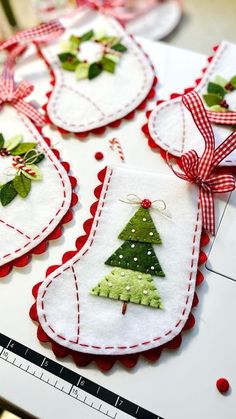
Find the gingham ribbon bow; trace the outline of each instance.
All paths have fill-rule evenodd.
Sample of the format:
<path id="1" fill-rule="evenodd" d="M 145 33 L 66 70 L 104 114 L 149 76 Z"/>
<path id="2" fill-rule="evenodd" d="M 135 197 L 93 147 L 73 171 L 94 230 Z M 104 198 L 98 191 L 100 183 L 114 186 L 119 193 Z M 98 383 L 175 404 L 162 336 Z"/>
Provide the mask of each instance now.
<path id="1" fill-rule="evenodd" d="M 114 17 L 120 21 L 124 23 L 128 22 L 133 19 L 138 17 L 157 5 L 157 0 L 146 0 L 143 6 L 137 8 L 133 11 L 125 11 L 125 7 L 127 6 L 127 0 L 77 0 L 77 6 L 86 6 L 99 11 L 103 13 Z"/>
<path id="2" fill-rule="evenodd" d="M 215 150 L 215 140 L 213 131 L 206 111 L 199 95 L 194 90 L 182 98 L 184 104 L 191 113 L 194 121 L 204 140 L 205 144 L 205 150 L 200 158 L 196 151 L 192 150 L 182 155 L 181 160 L 181 166 L 184 173 L 177 172 L 170 166 L 176 175 L 182 179 L 198 185 L 200 189 L 200 197 L 203 227 L 209 232 L 214 235 L 215 229 L 214 193 L 223 193 L 235 190 L 235 180 L 233 176 L 229 174 L 221 174 L 213 173 L 213 171 L 225 157 L 233 151 L 236 147 L 236 130 L 219 146 Z"/>
<path id="3" fill-rule="evenodd" d="M 45 122 L 44 116 L 40 114 L 38 110 L 29 102 L 26 102 L 24 99 L 31 94 L 34 88 L 31 84 L 26 81 L 23 81 L 18 84 L 14 83 L 13 69 L 16 57 L 26 48 L 22 46 L 18 46 L 10 53 L 4 64 L 4 66 L 0 81 L 0 111 L 4 103 L 10 104 L 17 110 L 25 115 L 33 121 L 36 125 L 40 126 L 44 124 Z"/>
<path id="4" fill-rule="evenodd" d="M 25 101 L 24 99 L 31 94 L 34 88 L 29 82 L 23 81 L 18 84 L 15 84 L 14 79 L 14 74 L 13 70 L 17 56 L 23 52 L 25 48 L 24 44 L 26 44 L 31 41 L 38 42 L 47 42 L 57 37 L 63 33 L 64 28 L 58 20 L 54 20 L 50 22 L 21 32 L 13 36 L 1 44 L 0 45 L 0 50 L 11 47 L 16 44 L 19 44 L 9 55 L 5 62 L 0 82 L 0 110 L 4 103 L 9 103 L 22 113 L 32 120 L 36 125 L 40 126 L 44 124 L 45 122 L 44 116 L 39 113 L 31 103 Z"/>
<path id="5" fill-rule="evenodd" d="M 236 111 L 217 112 L 211 111 L 207 111 L 207 113 L 209 120 L 213 123 L 224 125 L 236 125 Z"/>

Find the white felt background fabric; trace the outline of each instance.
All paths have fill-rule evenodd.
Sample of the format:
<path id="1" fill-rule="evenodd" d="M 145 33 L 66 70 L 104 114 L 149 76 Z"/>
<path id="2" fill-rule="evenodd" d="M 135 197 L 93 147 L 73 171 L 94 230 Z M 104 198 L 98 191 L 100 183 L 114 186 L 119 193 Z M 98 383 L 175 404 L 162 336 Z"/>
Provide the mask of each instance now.
<path id="1" fill-rule="evenodd" d="M 46 157 L 38 166 L 43 176 L 42 181 L 33 181 L 29 195 L 24 199 L 18 196 L 8 205 L 4 207 L 0 204 L 0 266 L 17 258 L 28 252 L 40 243 L 54 230 L 69 208 L 71 199 L 71 187 L 67 173 L 44 141 L 32 123 L 25 117 L 20 114 L 12 107 L 5 105 L 1 111 L 0 116 L 0 130 L 6 140 L 15 135 L 21 134 L 23 137 L 23 142 L 38 142 L 38 150 L 43 152 Z M 11 167 L 12 157 L 0 157 L 0 183 L 4 184 L 10 180 L 5 173 L 6 167 Z"/>
<path id="2" fill-rule="evenodd" d="M 95 11 L 88 11 L 87 9 L 76 13 L 74 17 L 61 20 L 66 29 L 62 36 L 42 49 L 42 52 L 52 68 L 56 77 L 56 84 L 48 104 L 48 112 L 51 119 L 55 125 L 72 132 L 83 132 L 106 125 L 125 116 L 138 107 L 147 96 L 152 86 L 154 78 L 154 73 L 149 60 L 118 22 Z M 81 35 L 92 29 L 96 32 L 106 31 L 108 35 L 115 35 L 121 37 L 123 43 L 129 49 L 122 56 L 114 74 L 108 73 L 104 71 L 100 76 L 92 80 L 76 80 L 75 73 L 63 70 L 57 56 L 60 52 L 60 43 L 64 40 L 68 40 L 71 34 L 77 35 Z"/>
<path id="3" fill-rule="evenodd" d="M 180 156 L 191 149 L 195 149 L 200 155 L 204 149 L 204 141 L 193 121 L 191 114 L 182 103 L 182 98 L 180 97 L 175 99 L 167 101 L 155 107 L 150 116 L 148 124 L 151 136 L 157 145 L 176 156 Z M 206 72 L 203 77 L 201 83 L 194 89 L 201 95 L 206 93 L 207 85 L 209 81 L 214 81 L 215 75 L 220 75 L 228 80 L 236 74 L 236 69 L 235 65 L 236 59 L 236 45 L 228 42 L 222 42 Z M 217 147 L 221 143 L 233 131 L 225 126 L 213 125 Z M 231 166 L 236 164 L 236 151 L 234 151 L 222 161 L 221 165 L 226 165 Z M 236 110 L 236 91 L 225 96 L 231 110 Z"/>
<path id="4" fill-rule="evenodd" d="M 181 331 L 188 317 L 194 293 L 201 231 L 201 217 L 198 206 L 199 202 L 198 188 L 174 177 L 121 168 L 108 169 L 108 171 L 91 233 L 86 245 L 73 259 L 58 269 L 44 281 L 39 290 L 37 301 L 37 309 L 40 323 L 47 334 L 55 341 L 62 345 L 78 351 L 103 354 L 120 354 L 138 352 L 158 346 L 172 339 Z M 164 244 L 153 246 L 166 276 L 165 278 L 153 277 L 161 297 L 165 309 L 161 310 L 130 303 L 125 316 L 121 314 L 122 302 L 91 295 L 90 291 L 112 268 L 103 263 L 123 243 L 117 236 L 138 208 L 121 202 L 119 198 L 124 198 L 132 192 L 143 198 L 164 200 L 172 217 L 172 222 L 163 217 L 156 211 L 151 209 L 151 214 Z"/>

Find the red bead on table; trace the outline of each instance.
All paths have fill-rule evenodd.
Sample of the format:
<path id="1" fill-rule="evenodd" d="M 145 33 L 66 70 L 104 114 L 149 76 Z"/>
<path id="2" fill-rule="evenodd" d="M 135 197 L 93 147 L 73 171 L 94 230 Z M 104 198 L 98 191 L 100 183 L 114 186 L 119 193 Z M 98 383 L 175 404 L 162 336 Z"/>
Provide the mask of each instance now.
<path id="1" fill-rule="evenodd" d="M 229 389 L 230 386 L 228 380 L 225 378 L 219 378 L 216 383 L 216 386 L 219 391 L 219 392 L 224 393 L 226 393 Z"/>
<path id="2" fill-rule="evenodd" d="M 95 155 L 95 159 L 98 160 L 102 160 L 104 156 L 102 152 L 96 152 Z"/>
<path id="3" fill-rule="evenodd" d="M 145 209 L 147 209 L 151 207 L 152 206 L 152 202 L 148 199 L 143 199 L 141 202 L 141 206 Z"/>

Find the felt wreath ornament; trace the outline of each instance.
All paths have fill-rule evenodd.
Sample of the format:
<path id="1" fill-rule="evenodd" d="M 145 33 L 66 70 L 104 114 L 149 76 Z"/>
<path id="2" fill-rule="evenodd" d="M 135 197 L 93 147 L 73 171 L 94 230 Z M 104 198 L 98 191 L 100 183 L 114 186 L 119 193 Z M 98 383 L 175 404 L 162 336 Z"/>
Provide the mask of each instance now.
<path id="1" fill-rule="evenodd" d="M 229 80 L 227 80 L 221 76 L 217 75 L 214 80 L 214 82 L 209 82 L 207 86 L 207 93 L 203 95 L 204 100 L 207 105 L 211 111 L 218 112 L 225 112 L 229 110 L 229 105 L 227 102 L 226 96 L 236 89 L 236 76 L 234 76 Z"/>
<path id="2" fill-rule="evenodd" d="M 68 71 L 75 71 L 76 79 L 78 80 L 87 79 L 91 80 L 99 76 L 104 71 L 111 73 L 115 73 L 116 66 L 118 63 L 123 53 L 127 51 L 126 46 L 121 43 L 121 39 L 116 36 L 107 36 L 105 32 L 101 33 L 96 33 L 92 30 L 80 36 L 71 35 L 68 41 L 61 42 L 61 52 L 58 56 L 61 62 L 62 68 Z"/>
<path id="3" fill-rule="evenodd" d="M 22 142 L 22 135 L 17 135 L 5 141 L 3 136 L 0 132 L 0 157 L 6 157 L 13 156 L 11 166 L 7 167 L 4 173 L 12 179 L 0 186 L 0 201 L 3 206 L 7 205 L 18 195 L 23 198 L 26 198 L 31 189 L 31 182 L 42 180 L 42 176 L 40 171 L 37 166 L 44 158 L 44 154 L 35 149 L 37 145 L 35 142 Z"/>

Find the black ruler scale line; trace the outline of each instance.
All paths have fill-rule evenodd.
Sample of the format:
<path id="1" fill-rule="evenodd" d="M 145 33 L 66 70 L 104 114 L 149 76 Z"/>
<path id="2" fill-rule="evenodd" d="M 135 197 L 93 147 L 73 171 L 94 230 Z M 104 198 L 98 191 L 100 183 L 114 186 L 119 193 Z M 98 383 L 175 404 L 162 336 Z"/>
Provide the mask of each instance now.
<path id="1" fill-rule="evenodd" d="M 86 396 L 84 400 L 80 400 L 76 395 L 76 387 L 95 397 L 117 409 L 124 412 L 137 419 L 165 419 L 137 405 L 105 388 L 65 367 L 50 359 L 6 336 L 0 333 L 0 344 L 3 348 L 0 354 L 1 360 L 5 358 L 1 356 L 5 350 L 11 352 L 19 356 L 33 364 L 71 384 L 71 388 L 68 394 L 74 393 L 72 397 L 87 404 L 90 407 L 95 408 L 86 402 Z M 23 371 L 27 372 L 24 368 Z M 46 383 L 52 385 L 43 380 Z M 114 418 L 108 415 L 106 416 Z M 10 364 L 14 364 L 14 362 Z"/>

